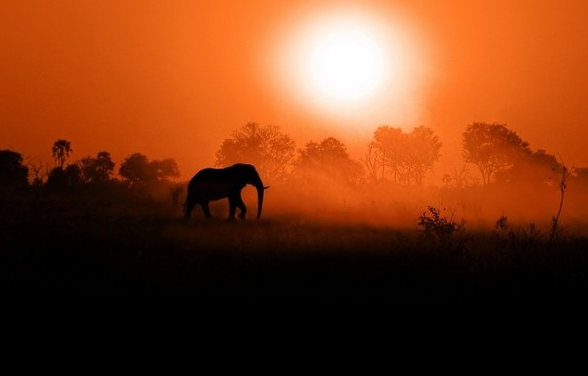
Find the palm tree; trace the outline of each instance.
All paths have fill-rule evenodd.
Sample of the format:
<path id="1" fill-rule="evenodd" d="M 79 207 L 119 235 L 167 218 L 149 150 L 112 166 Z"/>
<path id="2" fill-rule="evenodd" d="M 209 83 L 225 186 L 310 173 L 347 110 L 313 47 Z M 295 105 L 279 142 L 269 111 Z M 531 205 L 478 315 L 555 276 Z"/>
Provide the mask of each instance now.
<path id="1" fill-rule="evenodd" d="M 71 148 L 71 143 L 66 140 L 59 139 L 53 144 L 52 151 L 53 157 L 56 163 L 59 167 L 63 169 L 63 166 L 69 154 L 74 151 Z"/>

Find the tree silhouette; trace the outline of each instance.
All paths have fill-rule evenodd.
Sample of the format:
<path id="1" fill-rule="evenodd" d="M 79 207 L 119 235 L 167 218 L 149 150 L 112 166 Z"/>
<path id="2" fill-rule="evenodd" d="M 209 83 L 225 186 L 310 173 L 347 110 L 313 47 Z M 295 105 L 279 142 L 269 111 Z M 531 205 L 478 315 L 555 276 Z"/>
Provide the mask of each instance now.
<path id="1" fill-rule="evenodd" d="M 421 185 L 426 172 L 432 168 L 434 163 L 440 158 L 440 151 L 442 144 L 431 128 L 424 126 L 418 126 L 408 135 L 406 148 L 402 160 L 406 173 L 406 178 L 409 185 L 412 179 L 417 185 Z"/>
<path id="2" fill-rule="evenodd" d="M 179 170 L 176 161 L 170 158 L 169 159 L 149 161 L 148 157 L 146 155 L 139 153 L 134 153 L 124 159 L 119 168 L 119 174 L 133 186 L 138 186 L 161 182 L 166 182 L 170 177 L 179 177 Z"/>
<path id="3" fill-rule="evenodd" d="M 472 176 L 468 168 L 467 164 L 463 164 L 461 167 L 453 169 L 453 174 L 451 179 L 452 179 L 455 187 L 462 188 L 469 186 L 477 185 L 479 180 L 478 181 L 477 176 Z"/>
<path id="4" fill-rule="evenodd" d="M 440 149 L 442 144 L 431 128 L 424 126 L 418 126 L 409 133 L 404 133 L 402 129 L 385 126 L 381 126 L 376 129 L 373 140 L 368 147 L 368 153 L 363 161 L 367 167 L 371 177 L 376 181 L 390 177 L 394 183 L 401 183 L 409 185 L 412 183 L 421 184 L 426 173 L 440 157 Z"/>
<path id="5" fill-rule="evenodd" d="M 357 183 L 363 174 L 363 169 L 360 163 L 354 161 L 350 158 L 345 145 L 340 141 L 333 137 L 329 137 L 319 142 L 311 141 L 306 144 L 304 148 L 298 150 L 298 156 L 294 162 L 293 176 L 300 178 L 305 179 L 311 176 L 325 178 L 351 184 Z"/>
<path id="6" fill-rule="evenodd" d="M 559 229 L 559 219 L 562 211 L 564 200 L 565 192 L 567 188 L 567 179 L 571 174 L 574 168 L 568 168 L 562 161 L 561 166 L 561 179 L 559 182 L 560 196 L 560 200 L 558 208 L 556 215 L 552 217 L 552 224 L 548 241 L 548 246 L 550 249 L 555 236 Z"/>
<path id="7" fill-rule="evenodd" d="M 70 191 L 76 188 L 83 182 L 82 177 L 82 172 L 80 168 L 77 164 L 70 164 L 64 169 L 59 166 L 54 168 L 50 173 L 47 180 L 46 185 L 48 188 L 61 191 Z"/>
<path id="8" fill-rule="evenodd" d="M 32 179 L 31 184 L 33 186 L 38 187 L 42 186 L 48 177 L 50 173 L 51 169 L 50 164 L 46 162 L 38 160 L 38 158 L 34 157 L 28 157 L 27 160 L 26 165 L 28 168 Z"/>
<path id="9" fill-rule="evenodd" d="M 370 181 L 376 183 L 378 180 L 379 165 L 383 159 L 383 153 L 381 149 L 377 145 L 375 141 L 373 141 L 368 144 L 368 150 L 364 157 L 361 161 L 366 168 Z"/>
<path id="10" fill-rule="evenodd" d="M 376 169 L 380 171 L 380 179 L 383 179 L 386 175 L 390 175 L 393 182 L 397 183 L 399 180 L 400 169 L 405 157 L 407 141 L 407 137 L 400 128 L 395 128 L 387 126 L 382 126 L 375 129 L 373 140 L 373 147 L 379 156 L 379 161 L 374 162 L 380 167 Z"/>
<path id="11" fill-rule="evenodd" d="M 284 179 L 288 172 L 295 154 L 295 142 L 290 136 L 281 132 L 278 126 L 267 125 L 263 126 L 256 123 L 247 123 L 246 125 L 238 129 L 232 133 L 231 138 L 225 139 L 216 153 L 216 166 L 223 167 L 231 165 L 235 163 L 249 163 L 255 165 L 260 175 L 269 180 L 279 180 Z"/>
<path id="12" fill-rule="evenodd" d="M 521 139 L 514 131 L 510 130 L 504 124 L 476 122 L 469 125 L 463 133 L 462 146 L 462 152 L 465 162 L 475 164 L 481 173 L 483 184 L 486 185 L 492 181 L 496 173 L 513 167 L 518 159 L 530 154 L 529 144 Z"/>
<path id="13" fill-rule="evenodd" d="M 149 182 L 153 180 L 153 173 L 149 166 L 149 161 L 146 155 L 139 153 L 134 153 L 124 159 L 119 168 L 119 175 L 129 182 L 131 186 L 137 186 Z"/>
<path id="14" fill-rule="evenodd" d="M 71 148 L 71 144 L 68 140 L 59 139 L 54 142 L 52 149 L 52 154 L 55 161 L 58 166 L 63 169 L 65 162 L 73 150 Z"/>
<path id="15" fill-rule="evenodd" d="M 101 183 L 109 181 L 111 178 L 115 165 L 111 158 L 110 153 L 102 151 L 98 153 L 96 158 L 90 157 L 90 156 L 82 158 L 79 164 L 82 172 L 83 180 L 88 183 Z"/>
<path id="16" fill-rule="evenodd" d="M 149 164 L 155 177 L 159 181 L 167 181 L 171 178 L 180 176 L 179 168 L 176 161 L 171 158 L 151 161 Z"/>
<path id="17" fill-rule="evenodd" d="M 495 181 L 506 183 L 531 185 L 537 187 L 542 184 L 552 185 L 557 178 L 557 172 L 562 167 L 555 156 L 547 153 L 545 150 L 541 149 L 534 152 L 530 152 L 516 159 L 510 168 L 499 171 L 495 173 Z"/>
<path id="18" fill-rule="evenodd" d="M 23 187 L 28 185 L 28 174 L 29 170 L 27 166 L 23 165 L 23 158 L 20 153 L 10 150 L 0 150 L 0 187 Z"/>

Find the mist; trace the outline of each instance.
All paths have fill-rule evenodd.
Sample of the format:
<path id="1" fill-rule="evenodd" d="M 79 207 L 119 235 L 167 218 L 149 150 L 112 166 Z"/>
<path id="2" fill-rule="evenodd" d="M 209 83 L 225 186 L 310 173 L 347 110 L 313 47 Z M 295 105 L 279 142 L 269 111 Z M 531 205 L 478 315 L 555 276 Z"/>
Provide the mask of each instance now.
<path id="1" fill-rule="evenodd" d="M 512 226 L 520 229 L 536 226 L 542 233 L 549 233 L 562 198 L 558 178 L 555 174 L 551 179 L 547 178 L 544 186 L 531 185 L 481 186 L 462 188 L 437 186 L 411 187 L 383 183 L 358 187 L 346 187 L 319 178 L 309 183 L 312 187 L 301 187 L 288 182 L 277 182 L 265 181 L 270 187 L 265 193 L 262 220 L 290 222 L 297 223 L 301 222 L 351 226 L 371 226 L 401 230 L 418 231 L 418 219 L 428 212 L 429 207 L 437 208 L 443 216 L 456 222 L 464 222 L 466 229 L 473 231 L 491 232 L 502 217 L 506 217 Z M 581 235 L 588 233 L 588 199 L 584 193 L 587 187 L 585 181 L 571 177 L 567 182 L 559 224 L 565 233 L 572 235 Z M 256 191 L 251 186 L 243 189 L 243 199 L 250 213 L 254 213 L 257 207 Z M 213 211 L 218 218 L 225 218 L 228 214 L 228 204 L 225 199 L 211 204 Z M 203 217 L 202 211 L 196 207 L 193 214 L 195 218 Z"/>

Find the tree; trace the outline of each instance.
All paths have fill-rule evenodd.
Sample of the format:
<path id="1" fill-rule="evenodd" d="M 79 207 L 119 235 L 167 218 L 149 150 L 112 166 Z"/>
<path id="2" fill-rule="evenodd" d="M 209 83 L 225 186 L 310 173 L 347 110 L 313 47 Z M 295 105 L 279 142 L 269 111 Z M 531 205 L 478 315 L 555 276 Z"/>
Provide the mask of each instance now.
<path id="1" fill-rule="evenodd" d="M 440 151 L 442 144 L 431 128 L 424 126 L 418 126 L 408 135 L 406 149 L 402 160 L 406 173 L 407 184 L 413 179 L 417 185 L 421 185 L 426 172 L 432 168 L 434 163 L 440 158 Z"/>
<path id="2" fill-rule="evenodd" d="M 70 164 L 64 169 L 59 166 L 54 168 L 50 173 L 47 180 L 46 185 L 49 188 L 57 190 L 71 190 L 77 188 L 82 182 L 82 172 L 80 168 L 77 164 Z"/>
<path id="3" fill-rule="evenodd" d="M 368 153 L 364 161 L 372 178 L 377 181 L 390 177 L 394 183 L 403 183 L 408 185 L 413 182 L 420 185 L 426 173 L 440 157 L 440 149 L 442 144 L 431 128 L 424 126 L 418 126 L 409 133 L 405 133 L 399 128 L 394 128 L 387 126 L 381 126 L 375 130 L 373 140 L 369 146 Z"/>
<path id="4" fill-rule="evenodd" d="M 73 151 L 71 148 L 71 144 L 68 140 L 59 139 L 54 142 L 52 149 L 52 153 L 56 163 L 59 167 L 63 168 L 65 162 L 69 156 Z"/>
<path id="5" fill-rule="evenodd" d="M 366 168 L 368 174 L 368 178 L 373 182 L 377 182 L 378 178 L 379 164 L 381 163 L 383 154 L 381 149 L 377 145 L 375 141 L 373 141 L 368 144 L 368 150 L 364 157 L 361 161 Z"/>
<path id="6" fill-rule="evenodd" d="M 557 232 L 559 228 L 559 219 L 562 211 L 564 200 L 565 192 L 567 188 L 567 178 L 571 175 L 573 168 L 568 168 L 562 161 L 561 166 L 561 179 L 559 182 L 560 196 L 560 200 L 557 213 L 556 215 L 552 217 L 552 224 L 550 234 L 548 241 L 548 247 L 551 248 L 552 243 Z"/>
<path id="7" fill-rule="evenodd" d="M 151 161 L 149 164 L 157 181 L 167 181 L 171 178 L 180 176 L 179 169 L 176 161 L 171 158 Z"/>
<path id="8" fill-rule="evenodd" d="M 152 172 L 149 166 L 149 161 L 146 155 L 139 153 L 134 153 L 124 159 L 119 168 L 119 174 L 133 186 L 137 186 L 148 182 L 153 181 Z"/>
<path id="9" fill-rule="evenodd" d="M 139 153 L 134 153 L 124 159 L 119 169 L 119 174 L 133 186 L 147 185 L 153 183 L 166 182 L 170 178 L 179 176 L 179 170 L 176 161 L 170 158 L 162 160 L 158 160 L 150 161 L 146 155 Z"/>
<path id="10" fill-rule="evenodd" d="M 310 176 L 316 176 L 325 177 L 329 179 L 352 184 L 358 182 L 363 173 L 363 168 L 358 162 L 354 161 L 350 158 L 345 145 L 340 141 L 333 137 L 329 137 L 319 142 L 311 141 L 306 144 L 304 148 L 298 150 L 298 156 L 295 161 L 293 175 L 304 178 Z"/>
<path id="11" fill-rule="evenodd" d="M 29 157 L 26 163 L 32 178 L 31 185 L 38 187 L 42 186 L 50 174 L 51 168 L 49 163 L 43 161 L 39 161 L 36 157 Z"/>
<path id="12" fill-rule="evenodd" d="M 474 164 L 479 168 L 482 178 L 483 184 L 486 185 L 492 181 L 496 173 L 513 167 L 518 159 L 530 154 L 529 144 L 521 139 L 514 131 L 508 129 L 506 125 L 494 123 L 490 124 L 486 123 L 476 122 L 469 125 L 463 133 L 462 146 L 462 155 L 466 163 L 470 163 Z"/>
<path id="13" fill-rule="evenodd" d="M 90 157 L 90 156 L 82 158 L 79 164 L 82 172 L 83 180 L 88 183 L 101 183 L 109 181 L 111 178 L 115 165 L 111 158 L 110 153 L 102 151 L 98 153 L 96 158 Z"/>
<path id="14" fill-rule="evenodd" d="M 477 176 L 472 176 L 466 164 L 464 164 L 459 168 L 453 168 L 453 174 L 452 179 L 454 182 L 455 187 L 462 188 L 473 185 L 477 185 L 478 181 Z"/>
<path id="15" fill-rule="evenodd" d="M 247 123 L 246 125 L 234 131 L 229 139 L 225 139 L 216 153 L 216 166 L 221 167 L 225 167 L 237 163 L 249 163 L 255 165 L 260 174 L 264 179 L 273 180 L 280 180 L 284 178 L 288 172 L 295 154 L 295 141 L 289 136 L 281 132 L 278 126 L 267 125 L 263 126 L 256 123 Z"/>
<path id="16" fill-rule="evenodd" d="M 401 166 L 404 161 L 404 154 L 406 151 L 407 137 L 400 128 L 395 128 L 387 126 L 380 126 L 374 133 L 374 139 L 373 143 L 375 148 L 378 152 L 380 157 L 379 159 L 380 179 L 383 179 L 388 173 L 391 177 L 393 182 L 397 183 L 399 180 L 399 174 Z"/>
<path id="17" fill-rule="evenodd" d="M 10 150 L 0 150 L 0 186 L 5 187 L 23 187 L 28 185 L 28 174 L 29 170 L 27 166 L 23 165 L 23 158 L 20 153 Z"/>
<path id="18" fill-rule="evenodd" d="M 516 159 L 510 168 L 499 171 L 495 174 L 495 181 L 513 184 L 524 184 L 537 187 L 542 184 L 552 185 L 557 178 L 557 172 L 562 167 L 555 156 L 548 154 L 545 150 L 541 149 L 522 156 L 523 157 Z"/>

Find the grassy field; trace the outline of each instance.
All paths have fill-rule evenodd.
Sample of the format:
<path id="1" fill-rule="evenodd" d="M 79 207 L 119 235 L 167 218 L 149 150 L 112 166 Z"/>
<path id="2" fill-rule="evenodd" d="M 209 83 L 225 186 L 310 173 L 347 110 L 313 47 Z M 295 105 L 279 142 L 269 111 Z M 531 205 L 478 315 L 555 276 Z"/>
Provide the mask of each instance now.
<path id="1" fill-rule="evenodd" d="M 25 195 L 1 200 L 0 237 L 1 287 L 3 296 L 56 297 L 83 296 L 116 298 L 133 297 L 188 297 L 206 299 L 279 300 L 313 300 L 326 301 L 344 299 L 361 301 L 457 303 L 468 302 L 574 302 L 584 299 L 588 290 L 588 239 L 584 236 L 569 234 L 557 237 L 550 247 L 545 236 L 531 227 L 516 230 L 470 231 L 455 227 L 451 232 L 440 226 L 424 231 L 418 227 L 397 228 L 388 225 L 318 220 L 306 214 L 266 212 L 261 220 L 227 221 L 222 219 L 204 220 L 198 212 L 190 221 L 183 220 L 179 208 L 145 199 L 114 200 L 82 197 Z"/>

